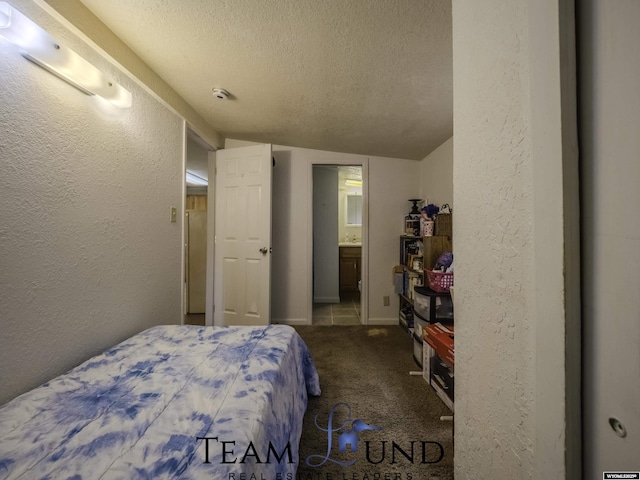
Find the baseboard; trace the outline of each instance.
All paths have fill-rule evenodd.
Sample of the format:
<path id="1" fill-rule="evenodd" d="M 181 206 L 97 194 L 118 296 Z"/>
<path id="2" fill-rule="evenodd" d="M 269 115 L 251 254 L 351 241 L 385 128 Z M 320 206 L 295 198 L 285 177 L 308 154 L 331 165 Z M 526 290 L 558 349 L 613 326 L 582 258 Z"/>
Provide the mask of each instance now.
<path id="1" fill-rule="evenodd" d="M 335 304 L 340 303 L 340 297 L 338 296 L 336 297 L 314 297 L 314 303 L 326 303 Z"/>
<path id="2" fill-rule="evenodd" d="M 294 326 L 297 325 L 310 325 L 310 324 L 306 318 L 291 318 L 287 319 L 272 319 L 271 322 L 273 324 L 281 324 Z"/>
<path id="3" fill-rule="evenodd" d="M 371 318 L 371 316 L 368 320 L 367 325 L 399 325 L 399 321 L 398 317 L 386 318 Z"/>
<path id="4" fill-rule="evenodd" d="M 296 325 L 311 325 L 306 318 L 297 318 L 277 319 L 273 318 L 271 321 L 272 324 L 282 324 L 295 326 Z M 369 318 L 367 325 L 399 325 L 399 319 L 396 317 L 392 318 Z"/>

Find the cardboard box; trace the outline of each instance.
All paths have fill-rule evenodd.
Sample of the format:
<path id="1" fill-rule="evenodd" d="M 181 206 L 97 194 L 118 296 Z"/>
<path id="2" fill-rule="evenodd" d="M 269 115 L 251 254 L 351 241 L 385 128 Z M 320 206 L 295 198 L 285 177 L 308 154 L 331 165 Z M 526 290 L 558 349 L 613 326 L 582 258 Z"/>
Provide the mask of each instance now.
<path id="1" fill-rule="evenodd" d="M 423 330 L 424 333 L 423 337 L 424 341 L 432 347 L 437 355 L 443 360 L 448 363 L 453 367 L 454 365 L 454 331 L 453 327 L 446 327 L 439 323 L 427 325 Z"/>

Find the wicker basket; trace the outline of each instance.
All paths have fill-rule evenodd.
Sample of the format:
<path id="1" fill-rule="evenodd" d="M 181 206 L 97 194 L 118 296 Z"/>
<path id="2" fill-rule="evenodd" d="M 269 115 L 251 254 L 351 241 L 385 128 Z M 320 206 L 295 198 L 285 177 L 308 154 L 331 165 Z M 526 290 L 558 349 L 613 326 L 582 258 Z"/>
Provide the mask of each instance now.
<path id="1" fill-rule="evenodd" d="M 429 288 L 434 291 L 440 293 L 448 293 L 452 285 L 453 287 L 453 272 L 448 273 L 444 272 L 438 272 L 430 270 L 425 270 L 427 276 Z"/>

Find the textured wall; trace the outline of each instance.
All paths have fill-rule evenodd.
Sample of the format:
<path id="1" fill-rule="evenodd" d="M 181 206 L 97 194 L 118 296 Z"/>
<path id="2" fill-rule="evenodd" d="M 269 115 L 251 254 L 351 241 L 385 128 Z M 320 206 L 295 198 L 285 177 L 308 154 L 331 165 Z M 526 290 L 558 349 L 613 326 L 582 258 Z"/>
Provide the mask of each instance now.
<path id="1" fill-rule="evenodd" d="M 453 2 L 454 102 L 454 229 L 456 265 L 456 435 L 455 470 L 457 479 L 510 478 L 532 478 L 534 466 L 535 436 L 535 371 L 535 328 L 533 306 L 534 288 L 532 171 L 529 90 L 528 22 L 526 1 L 493 0 L 488 2 L 460 1 Z"/>
<path id="2" fill-rule="evenodd" d="M 447 202 L 453 209 L 453 137 L 451 137 L 421 161 L 420 176 L 421 198 L 439 206 Z"/>
<path id="3" fill-rule="evenodd" d="M 182 205 L 182 121 L 149 96 L 31 2 L 14 0 L 13 5 L 97 66 L 112 74 L 133 93 L 133 108 L 121 111 L 85 95 L 22 57 L 12 45 L 0 38 L 0 240 L 0 403 L 55 376 L 130 335 L 155 324 L 180 323 L 181 225 L 169 222 L 169 205 Z"/>
<path id="4" fill-rule="evenodd" d="M 574 20 L 573 1 L 497 0 L 482 3 L 460 0 L 453 3 L 454 101 L 454 253 L 456 257 L 456 439 L 455 466 L 456 478 L 580 478 L 580 351 L 578 190 Z"/>

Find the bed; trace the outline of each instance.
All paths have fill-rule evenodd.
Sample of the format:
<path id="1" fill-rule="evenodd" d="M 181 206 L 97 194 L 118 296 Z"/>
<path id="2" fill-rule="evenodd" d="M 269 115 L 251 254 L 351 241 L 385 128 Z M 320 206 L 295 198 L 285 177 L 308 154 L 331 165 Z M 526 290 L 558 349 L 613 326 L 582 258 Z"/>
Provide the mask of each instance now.
<path id="1" fill-rule="evenodd" d="M 142 332 L 43 385 L 16 398 L 0 408 L 0 479 L 185 479 L 270 480 L 295 478 L 302 425 L 308 394 L 320 395 L 318 375 L 306 345 L 292 327 L 280 325 L 258 327 L 157 326 Z"/>

